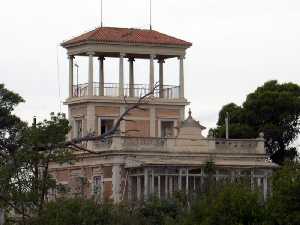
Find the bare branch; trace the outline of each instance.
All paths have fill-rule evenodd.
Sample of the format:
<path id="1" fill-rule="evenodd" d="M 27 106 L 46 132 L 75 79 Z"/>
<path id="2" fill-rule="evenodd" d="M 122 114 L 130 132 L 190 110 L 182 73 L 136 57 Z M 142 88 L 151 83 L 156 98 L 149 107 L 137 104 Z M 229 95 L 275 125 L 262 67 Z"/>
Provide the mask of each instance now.
<path id="1" fill-rule="evenodd" d="M 136 121 L 135 120 L 127 119 L 123 119 L 123 121 L 136 123 Z"/>
<path id="2" fill-rule="evenodd" d="M 88 152 L 93 154 L 97 154 L 98 153 L 94 151 L 83 147 L 77 144 L 83 143 L 81 142 L 95 141 L 99 141 L 104 140 L 109 137 L 110 137 L 118 131 L 121 123 L 123 121 L 130 121 L 132 120 L 125 119 L 126 115 L 127 117 L 131 111 L 135 109 L 142 110 L 147 110 L 143 108 L 140 106 L 150 104 L 151 100 L 152 102 L 154 98 L 155 91 L 159 86 L 158 81 L 154 86 L 149 92 L 142 96 L 137 100 L 137 102 L 132 104 L 127 102 L 126 97 L 124 97 L 124 102 L 129 105 L 126 109 L 119 117 L 116 121 L 112 128 L 103 134 L 99 135 L 97 135 L 94 133 L 90 133 L 83 137 L 79 138 L 75 138 L 69 141 L 59 144 L 55 146 L 37 146 L 36 149 L 38 151 L 43 151 L 51 149 L 60 148 L 68 148 L 79 151 L 77 150 Z"/>

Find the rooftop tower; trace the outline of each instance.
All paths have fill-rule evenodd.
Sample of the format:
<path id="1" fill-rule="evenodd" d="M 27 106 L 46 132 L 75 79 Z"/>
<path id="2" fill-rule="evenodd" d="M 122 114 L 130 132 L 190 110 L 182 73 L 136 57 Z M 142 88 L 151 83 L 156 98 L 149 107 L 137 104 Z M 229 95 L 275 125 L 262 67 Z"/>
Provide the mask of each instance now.
<path id="1" fill-rule="evenodd" d="M 108 27 L 100 27 L 64 42 L 61 45 L 66 48 L 69 59 L 69 96 L 65 102 L 68 106 L 69 112 L 69 119 L 72 126 L 71 138 L 82 136 L 88 133 L 94 132 L 100 134 L 104 132 L 112 126 L 114 121 L 124 110 L 127 104 L 136 102 L 138 98 L 152 90 L 155 84 L 154 75 L 154 67 L 157 62 L 159 69 L 159 86 L 154 94 L 154 99 L 149 105 L 145 106 L 145 111 L 141 112 L 138 110 L 134 112 L 130 113 L 130 119 L 136 122 L 127 122 L 123 121 L 120 127 L 121 134 L 132 136 L 157 137 L 175 136 L 178 133 L 176 128 L 184 118 L 185 107 L 188 103 L 184 94 L 184 62 L 186 51 L 192 44 L 188 42 L 159 32 L 154 30 Z M 78 56 L 85 56 L 88 61 L 88 71 L 85 72 L 89 83 L 74 85 L 74 58 Z M 164 84 L 164 66 L 170 58 L 178 58 L 179 74 L 173 74 L 179 77 L 179 84 L 168 85 Z M 105 58 L 110 57 L 119 58 L 119 79 L 113 83 L 105 83 L 106 77 L 111 75 L 105 73 Z M 148 83 L 144 84 L 135 84 L 135 76 L 145 76 L 145 74 L 135 74 L 134 69 L 134 63 L 136 59 L 141 59 L 149 61 L 149 66 Z M 129 65 L 129 84 L 124 84 L 124 64 L 127 58 Z M 93 71 L 95 58 L 98 59 L 98 71 Z M 126 105 L 123 98 L 126 97 Z"/>

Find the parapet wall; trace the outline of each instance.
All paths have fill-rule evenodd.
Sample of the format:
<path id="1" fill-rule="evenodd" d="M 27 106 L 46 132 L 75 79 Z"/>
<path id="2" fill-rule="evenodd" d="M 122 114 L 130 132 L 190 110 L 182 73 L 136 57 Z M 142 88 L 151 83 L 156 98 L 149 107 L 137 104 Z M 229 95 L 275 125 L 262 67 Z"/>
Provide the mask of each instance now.
<path id="1" fill-rule="evenodd" d="M 265 154 L 264 140 L 263 138 L 251 139 L 216 139 L 212 138 L 202 139 L 194 139 L 172 138 L 164 138 L 142 137 L 112 136 L 114 137 L 109 138 L 102 142 L 95 142 L 93 146 L 95 151 L 112 151 L 116 150 L 133 151 L 139 151 L 172 152 L 183 152 L 224 153 L 247 154 Z"/>

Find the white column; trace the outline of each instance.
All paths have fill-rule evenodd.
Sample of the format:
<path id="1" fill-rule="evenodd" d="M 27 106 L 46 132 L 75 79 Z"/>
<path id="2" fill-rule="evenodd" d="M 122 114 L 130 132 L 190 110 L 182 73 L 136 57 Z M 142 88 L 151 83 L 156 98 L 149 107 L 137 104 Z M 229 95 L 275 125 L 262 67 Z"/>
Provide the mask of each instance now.
<path id="1" fill-rule="evenodd" d="M 70 56 L 72 55 L 68 56 L 69 60 L 69 98 L 72 98 L 73 96 L 73 64 L 74 56 Z"/>
<path id="2" fill-rule="evenodd" d="M 89 60 L 89 65 L 88 69 L 89 67 L 88 82 L 88 95 L 89 97 L 93 96 L 93 58 L 94 54 L 95 53 L 91 52 L 89 54 L 88 52 Z"/>
<path id="3" fill-rule="evenodd" d="M 178 188 L 181 192 L 182 188 L 182 174 L 181 176 L 182 172 L 182 169 L 179 169 L 178 183 Z"/>
<path id="4" fill-rule="evenodd" d="M 261 187 L 261 177 L 257 177 L 257 186 L 260 187 Z"/>
<path id="5" fill-rule="evenodd" d="M 251 178 L 250 176 L 251 182 L 251 189 L 253 192 L 254 188 L 254 171 L 255 170 L 251 169 L 251 176 L 250 174 Z"/>
<path id="6" fill-rule="evenodd" d="M 149 185 L 148 180 L 149 182 L 148 177 L 148 170 L 146 167 L 144 170 L 144 200 L 147 200 L 148 199 L 148 195 L 149 191 L 148 192 Z"/>
<path id="7" fill-rule="evenodd" d="M 133 182 L 132 181 L 133 177 L 129 176 L 128 177 L 128 186 L 127 190 L 128 196 L 128 200 L 131 201 L 132 199 L 133 186 Z"/>
<path id="8" fill-rule="evenodd" d="M 164 97 L 163 89 L 164 81 L 163 83 L 164 78 L 163 73 L 164 72 L 163 69 L 163 63 L 166 62 L 162 59 L 161 59 L 158 61 L 159 65 L 159 97 L 162 98 Z"/>
<path id="9" fill-rule="evenodd" d="M 170 196 L 174 195 L 173 194 L 173 177 L 171 176 L 170 175 L 169 180 L 170 192 Z"/>
<path id="10" fill-rule="evenodd" d="M 128 62 L 129 60 L 129 96 L 131 97 L 135 97 L 134 94 L 134 60 L 135 62 L 134 58 L 129 58 Z"/>
<path id="11" fill-rule="evenodd" d="M 113 195 L 113 199 L 115 203 L 116 203 L 120 202 L 121 198 L 121 166 L 119 165 L 113 165 L 112 170 L 112 177 Z"/>
<path id="12" fill-rule="evenodd" d="M 154 195 L 155 193 L 155 180 L 154 171 L 152 168 L 151 181 L 151 194 Z"/>
<path id="13" fill-rule="evenodd" d="M 139 176 L 137 176 L 137 200 L 141 200 L 141 177 Z"/>
<path id="14" fill-rule="evenodd" d="M 186 169 L 186 193 L 188 193 L 189 189 L 189 178 L 188 169 Z"/>
<path id="15" fill-rule="evenodd" d="M 184 98 L 184 58 L 185 58 L 184 56 L 180 56 L 179 59 L 179 78 L 180 94 L 180 98 Z"/>
<path id="16" fill-rule="evenodd" d="M 149 89 L 152 90 L 154 86 L 154 61 L 155 55 L 151 54 L 150 57 L 150 65 L 149 70 L 150 68 L 149 79 Z"/>
<path id="17" fill-rule="evenodd" d="M 235 181 L 236 176 L 235 175 L 235 171 L 233 170 L 231 170 L 231 183 L 234 183 Z"/>
<path id="18" fill-rule="evenodd" d="M 161 196 L 161 179 L 160 178 L 162 177 L 158 176 L 158 197 L 160 200 Z"/>
<path id="19" fill-rule="evenodd" d="M 165 175 L 165 199 L 169 198 L 168 197 L 168 177 L 169 176 Z M 166 174 L 166 173 L 165 172 L 165 174 Z"/>
<path id="20" fill-rule="evenodd" d="M 267 177 L 265 174 L 265 177 L 263 179 L 263 195 L 265 202 L 267 199 L 267 194 L 268 188 Z"/>
<path id="21" fill-rule="evenodd" d="M 120 54 L 119 63 L 119 96 L 124 96 L 124 60 L 125 54 L 123 53 Z"/>
<path id="22" fill-rule="evenodd" d="M 217 183 L 219 180 L 219 172 L 220 171 L 216 170 L 216 179 L 215 179 Z"/>
<path id="23" fill-rule="evenodd" d="M 104 81 L 105 83 L 104 78 L 104 62 L 105 58 L 104 57 L 100 57 L 98 58 L 99 62 L 99 96 L 104 96 Z"/>

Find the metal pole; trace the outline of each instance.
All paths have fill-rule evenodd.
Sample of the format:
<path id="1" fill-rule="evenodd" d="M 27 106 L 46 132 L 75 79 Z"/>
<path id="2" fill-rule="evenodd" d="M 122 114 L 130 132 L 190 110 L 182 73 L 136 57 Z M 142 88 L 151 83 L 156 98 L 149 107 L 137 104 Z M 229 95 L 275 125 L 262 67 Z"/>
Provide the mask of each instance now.
<path id="1" fill-rule="evenodd" d="M 226 139 L 229 139 L 229 115 L 227 111 L 226 114 L 225 122 L 226 130 Z"/>
<path id="2" fill-rule="evenodd" d="M 101 27 L 103 27 L 103 0 L 101 0 Z"/>
<path id="3" fill-rule="evenodd" d="M 152 30 L 152 0 L 150 0 L 150 30 Z"/>

